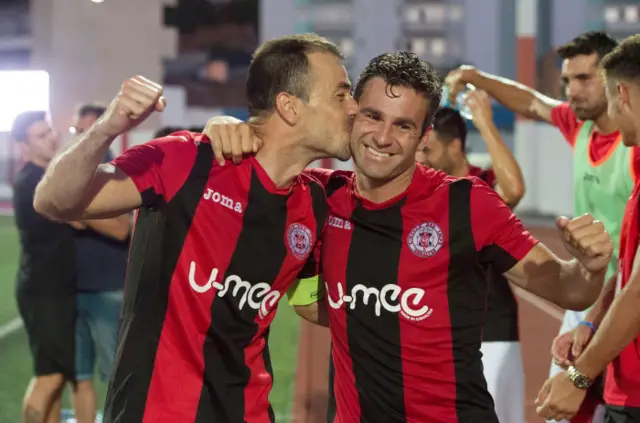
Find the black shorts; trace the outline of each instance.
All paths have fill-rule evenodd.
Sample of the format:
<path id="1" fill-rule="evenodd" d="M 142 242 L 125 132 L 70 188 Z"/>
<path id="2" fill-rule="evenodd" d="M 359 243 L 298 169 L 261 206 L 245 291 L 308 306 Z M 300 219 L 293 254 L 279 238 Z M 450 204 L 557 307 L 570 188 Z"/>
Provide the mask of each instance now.
<path id="1" fill-rule="evenodd" d="M 640 422 L 640 408 L 630 407 L 626 407 L 614 406 L 606 405 L 604 423 L 633 423 Z"/>
<path id="2" fill-rule="evenodd" d="M 67 295 L 36 297 L 17 293 L 18 310 L 25 326 L 33 359 L 35 377 L 54 374 L 63 374 L 68 380 L 75 381 L 75 333 L 76 311 L 76 295 Z"/>

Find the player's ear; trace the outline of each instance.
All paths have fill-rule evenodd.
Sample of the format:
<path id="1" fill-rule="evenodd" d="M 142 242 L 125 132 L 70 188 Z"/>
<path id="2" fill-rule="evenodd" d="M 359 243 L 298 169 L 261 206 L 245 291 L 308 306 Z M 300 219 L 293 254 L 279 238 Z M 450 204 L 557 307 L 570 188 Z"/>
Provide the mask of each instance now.
<path id="1" fill-rule="evenodd" d="M 298 123 L 302 109 L 302 101 L 297 97 L 286 92 L 282 92 L 276 95 L 275 107 L 277 112 L 285 122 L 292 126 Z"/>
<path id="2" fill-rule="evenodd" d="M 455 154 L 461 152 L 462 152 L 462 143 L 460 139 L 461 138 L 455 138 L 450 142 L 449 142 L 447 146 L 449 154 Z"/>
<path id="3" fill-rule="evenodd" d="M 423 148 L 426 143 L 426 142 L 432 134 L 433 132 L 433 128 L 434 128 L 433 124 L 429 124 L 431 125 L 428 125 L 424 132 L 424 133 L 421 138 L 421 144 L 420 144 Z"/>
<path id="4" fill-rule="evenodd" d="M 430 125 L 425 131 L 423 135 L 420 138 L 419 143 L 417 149 L 419 151 L 425 148 L 431 131 L 432 126 Z"/>
<path id="5" fill-rule="evenodd" d="M 617 88 L 619 96 L 619 106 L 622 108 L 628 107 L 629 103 L 629 95 L 630 87 L 626 84 L 622 82 L 617 83 Z"/>
<path id="6" fill-rule="evenodd" d="M 28 156 L 28 147 L 26 143 L 27 142 L 19 142 L 17 143 L 22 157 L 25 158 Z"/>

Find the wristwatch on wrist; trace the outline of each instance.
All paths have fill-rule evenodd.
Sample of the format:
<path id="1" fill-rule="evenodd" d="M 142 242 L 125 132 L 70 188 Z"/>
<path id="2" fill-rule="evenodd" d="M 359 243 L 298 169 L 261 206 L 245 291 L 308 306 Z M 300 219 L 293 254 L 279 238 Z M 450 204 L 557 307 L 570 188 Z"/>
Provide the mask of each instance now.
<path id="1" fill-rule="evenodd" d="M 582 389 L 587 389 L 592 386 L 593 382 L 590 378 L 586 376 L 579 371 L 573 366 L 569 366 L 567 371 L 569 378 L 577 388 Z"/>

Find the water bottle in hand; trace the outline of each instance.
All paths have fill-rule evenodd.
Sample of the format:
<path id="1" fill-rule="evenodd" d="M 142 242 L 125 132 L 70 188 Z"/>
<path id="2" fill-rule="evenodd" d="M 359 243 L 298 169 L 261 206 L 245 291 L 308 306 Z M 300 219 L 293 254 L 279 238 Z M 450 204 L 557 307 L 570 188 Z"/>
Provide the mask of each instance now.
<path id="1" fill-rule="evenodd" d="M 449 100 L 450 89 L 447 85 L 443 85 L 442 94 L 440 105 L 442 107 L 449 107 L 453 108 L 459 112 L 461 116 L 468 120 L 472 120 L 472 114 L 468 106 L 467 107 L 464 103 L 470 92 L 476 88 L 470 84 L 466 84 L 466 88 L 458 93 L 456 97 L 456 101 L 455 105 L 452 105 Z"/>

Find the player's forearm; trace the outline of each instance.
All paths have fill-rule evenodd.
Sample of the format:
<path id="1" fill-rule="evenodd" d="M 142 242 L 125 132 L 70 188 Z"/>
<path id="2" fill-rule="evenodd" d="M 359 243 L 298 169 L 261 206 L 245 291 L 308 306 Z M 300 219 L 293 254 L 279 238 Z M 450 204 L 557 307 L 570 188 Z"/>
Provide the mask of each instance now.
<path id="1" fill-rule="evenodd" d="M 598 272 L 592 272 L 588 270 L 576 260 L 566 262 L 562 262 L 560 272 L 557 280 L 557 284 L 554 284 L 558 292 L 559 296 L 558 300 L 556 304 L 565 309 L 570 310 L 582 311 L 591 306 L 597 299 L 602 290 L 605 277 L 606 269 Z"/>
<path id="2" fill-rule="evenodd" d="M 598 299 L 586 316 L 585 320 L 593 323 L 596 327 L 600 326 L 605 316 L 613 301 L 615 294 L 617 275 L 613 275 L 607 282 Z"/>
<path id="3" fill-rule="evenodd" d="M 109 219 L 85 220 L 85 224 L 95 231 L 105 236 L 113 239 L 117 241 L 123 241 L 127 240 L 130 234 L 131 226 L 131 218 L 129 214 L 127 214 Z"/>
<path id="4" fill-rule="evenodd" d="M 620 294 L 616 296 L 589 345 L 576 361 L 574 366 L 581 372 L 593 379 L 603 372 L 608 364 L 621 353 L 623 349 L 637 337 L 640 332 L 640 295 L 640 288 L 632 283 L 623 289 Z"/>
<path id="5" fill-rule="evenodd" d="M 501 196 L 505 203 L 511 207 L 515 207 L 524 195 L 525 191 L 525 185 L 521 170 L 513 154 L 505 144 L 496 126 L 492 122 L 478 128 L 482 137 L 485 141 L 491 159 L 492 167 L 496 177 L 496 182 L 499 187 Z"/>
<path id="6" fill-rule="evenodd" d="M 517 114 L 533 119 L 546 120 L 536 113 L 533 106 L 539 95 L 536 91 L 524 85 L 512 80 L 483 72 L 478 70 L 475 70 L 466 75 L 465 80 L 476 87 L 485 91 L 500 103 Z"/>
<path id="7" fill-rule="evenodd" d="M 91 129 L 84 134 L 51 162 L 36 190 L 34 200 L 34 207 L 36 211 L 52 219 L 61 220 L 68 220 L 80 217 L 84 206 L 83 201 L 98 168 L 102 161 L 110 145 L 115 137 L 103 133 L 98 125 L 94 125 Z"/>

